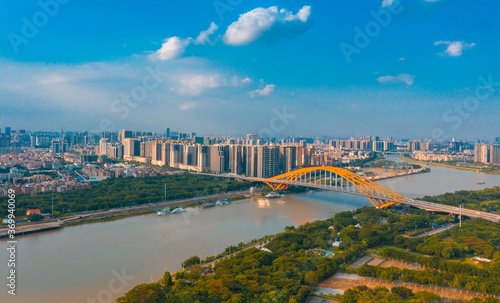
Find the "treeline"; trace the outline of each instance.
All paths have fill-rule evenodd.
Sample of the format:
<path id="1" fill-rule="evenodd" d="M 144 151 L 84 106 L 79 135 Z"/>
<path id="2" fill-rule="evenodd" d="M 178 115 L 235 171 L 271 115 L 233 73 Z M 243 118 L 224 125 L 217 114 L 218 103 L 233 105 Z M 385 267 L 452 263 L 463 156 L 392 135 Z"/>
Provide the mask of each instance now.
<path id="1" fill-rule="evenodd" d="M 378 168 L 383 168 L 388 167 L 389 169 L 393 169 L 395 164 L 400 168 L 408 167 L 410 170 L 412 166 L 414 169 L 418 169 L 422 168 L 422 166 L 414 163 L 401 162 L 397 163 L 395 161 L 387 160 L 380 160 L 368 164 L 369 167 Z"/>
<path id="2" fill-rule="evenodd" d="M 374 289 L 371 289 L 364 285 L 360 285 L 345 291 L 344 294 L 336 296 L 336 299 L 342 303 L 352 303 L 361 302 L 368 303 L 391 302 L 400 302 L 403 300 L 408 300 L 411 302 L 440 302 L 441 298 L 437 295 L 425 291 L 421 291 L 414 293 L 411 289 L 400 286 L 392 287 L 390 291 L 384 287 L 378 287 Z M 496 301 L 491 301 L 492 303 Z"/>
<path id="3" fill-rule="evenodd" d="M 396 259 L 411 263 L 417 263 L 422 266 L 455 274 L 459 274 L 466 273 L 470 276 L 475 276 L 488 279 L 500 279 L 500 271 L 495 271 L 483 269 L 473 265 L 461 262 L 443 260 L 437 257 L 420 256 L 392 248 L 385 248 L 378 253 L 389 258 Z M 500 257 L 500 253 L 496 255 Z"/>
<path id="4" fill-rule="evenodd" d="M 432 255 L 446 259 L 454 259 L 472 255 L 494 260 L 490 265 L 491 268 L 495 268 L 500 270 L 500 236 L 500 231 L 498 224 L 477 219 L 463 222 L 461 229 L 451 229 L 439 234 L 428 237 L 420 238 L 410 238 L 402 236 L 396 236 L 394 239 L 394 245 L 401 248 L 408 249 L 424 254 Z"/>
<path id="5" fill-rule="evenodd" d="M 232 179 L 184 173 L 180 175 L 173 175 L 158 177 L 134 178 L 111 178 L 92 185 L 90 189 L 75 190 L 65 193 L 54 193 L 54 210 L 63 213 L 103 210 L 125 206 L 138 205 L 162 201 L 164 200 L 164 184 L 167 184 L 167 200 L 172 200 L 216 193 L 245 189 L 250 187 L 253 183 L 238 181 Z M 52 193 L 46 193 L 34 196 L 20 195 L 16 197 L 16 212 L 22 215 L 29 209 L 41 209 L 42 213 L 50 213 L 52 209 Z M 0 197 L 0 216 L 5 217 L 7 213 L 7 197 Z"/>
<path id="6" fill-rule="evenodd" d="M 456 206 L 462 205 L 464 207 L 471 208 L 484 211 L 492 210 L 493 211 L 500 209 L 500 187 L 494 185 L 494 187 L 481 190 L 465 191 L 459 191 L 452 193 L 446 193 L 441 195 L 433 196 L 426 196 L 422 198 L 422 200 L 449 205 Z"/>
<path id="7" fill-rule="evenodd" d="M 442 287 L 451 287 L 475 291 L 487 294 L 500 294 L 500 279 L 491 277 L 487 278 L 471 275 L 467 272 L 457 274 L 447 271 L 441 271 L 429 269 L 419 270 L 402 269 L 394 267 L 386 267 L 388 268 L 366 265 L 362 265 L 356 269 L 356 273 L 361 276 L 376 278 L 387 281 L 394 281 L 399 280 L 408 283 L 415 283 L 423 285 L 436 285 Z"/>

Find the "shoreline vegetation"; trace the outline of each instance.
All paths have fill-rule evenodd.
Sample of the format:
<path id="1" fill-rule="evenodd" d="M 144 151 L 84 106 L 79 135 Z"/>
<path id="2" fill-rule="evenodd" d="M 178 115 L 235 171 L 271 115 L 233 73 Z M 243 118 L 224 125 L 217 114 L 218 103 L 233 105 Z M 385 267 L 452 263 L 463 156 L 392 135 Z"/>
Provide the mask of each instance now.
<path id="1" fill-rule="evenodd" d="M 78 218 L 71 219 L 75 216 L 60 217 L 59 220 L 72 219 L 68 221 L 62 223 L 61 227 L 71 227 L 86 224 L 101 223 L 114 221 L 124 219 L 131 217 L 155 213 L 158 208 L 169 206 L 174 208 L 174 209 L 181 206 L 185 208 L 198 207 L 202 207 L 203 204 L 221 199 L 226 199 L 232 202 L 253 197 L 249 194 L 234 194 L 242 191 L 235 191 L 222 194 L 209 198 L 211 199 L 198 198 L 188 199 L 188 201 L 181 200 L 161 202 L 157 205 L 151 205 L 139 206 L 136 208 L 126 209 L 120 210 L 124 213 L 111 214 L 107 211 L 95 212 L 83 215 Z M 34 224 L 39 224 L 43 222 L 47 223 L 52 222 L 59 222 L 55 219 L 49 220 L 28 223 L 18 226 L 28 226 Z M 255 190 L 254 195 L 262 192 L 260 188 Z M 1 224 L 0 226 L 6 226 L 6 224 Z M 89 218 L 86 216 L 93 216 Z M 37 233 L 36 231 L 31 233 Z M 39 232 L 44 232 L 43 230 Z"/>
<path id="2" fill-rule="evenodd" d="M 183 263 L 184 270 L 172 274 L 167 271 L 161 280 L 136 286 L 116 301 L 121 303 L 144 302 L 305 302 L 318 285 L 326 282 L 337 272 L 367 277 L 374 281 L 398 283 L 398 287 L 352 287 L 341 295 L 322 294 L 318 296 L 344 303 L 371 302 L 439 302 L 460 299 L 464 302 L 500 302 L 491 296 L 500 295 L 500 234 L 497 223 L 475 219 L 463 219 L 462 227 L 442 228 L 458 221 L 456 216 L 444 215 L 404 206 L 396 206 L 390 209 L 378 209 L 366 206 L 355 210 L 337 213 L 334 217 L 297 226 L 287 226 L 284 232 L 249 242 L 230 245 L 223 253 L 201 260 L 195 256 L 186 259 Z M 465 198 L 471 204 L 479 205 L 496 201 L 500 205 L 500 187 L 477 191 L 465 191 L 426 198 L 447 202 Z M 352 264 L 364 258 L 369 260 L 373 257 L 419 265 L 414 268 L 382 267 L 375 264 L 365 264 L 354 268 Z M 425 229 L 429 227 L 439 229 L 437 234 L 424 237 L 413 237 L 408 234 L 408 230 Z M 450 294 L 445 297 L 437 295 L 439 289 L 450 288 Z M 413 292 L 410 288 L 417 285 L 426 286 L 426 291 Z M 332 246 L 333 241 L 340 241 L 340 246 Z M 263 249 L 255 244 L 262 240 Z"/>
<path id="3" fill-rule="evenodd" d="M 82 225 L 86 224 L 101 223 L 115 221 L 131 217 L 154 213 L 154 211 L 152 210 L 143 210 L 145 211 L 130 212 L 132 213 L 113 215 L 98 218 L 94 218 L 86 219 L 84 218 L 71 221 L 64 223 L 64 227 L 68 227 Z"/>
<path id="4" fill-rule="evenodd" d="M 249 182 L 230 179 L 226 179 L 209 176 L 184 173 L 185 174 L 157 177 L 135 178 L 115 178 L 107 179 L 95 184 L 91 188 L 71 191 L 64 193 L 53 193 L 53 210 L 63 215 L 72 214 L 80 214 L 86 212 L 93 212 L 127 207 L 146 206 L 157 201 L 172 201 L 249 189 L 253 184 Z M 20 195 L 16 197 L 16 212 L 23 215 L 29 209 L 40 209 L 42 213 L 52 213 L 52 192 L 32 196 Z M 0 199 L 0 218 L 8 216 L 7 207 L 7 197 L 3 195 Z M 165 183 L 167 185 L 166 198 L 164 190 Z"/>
<path id="5" fill-rule="evenodd" d="M 406 162 L 411 162 L 416 163 L 422 165 L 438 166 L 443 167 L 455 169 L 467 171 L 477 172 L 481 173 L 490 174 L 500 175 L 500 167 L 499 165 L 499 170 L 495 171 L 489 170 L 489 168 L 487 167 L 464 167 L 445 163 L 435 162 L 429 161 L 431 162 L 423 161 L 422 161 L 400 154 L 399 159 Z"/>

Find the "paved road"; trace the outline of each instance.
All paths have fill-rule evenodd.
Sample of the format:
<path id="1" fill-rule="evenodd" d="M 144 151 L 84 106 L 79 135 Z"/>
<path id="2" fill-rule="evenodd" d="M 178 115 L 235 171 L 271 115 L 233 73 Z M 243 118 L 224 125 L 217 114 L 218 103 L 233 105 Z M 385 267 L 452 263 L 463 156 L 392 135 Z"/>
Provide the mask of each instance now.
<path id="1" fill-rule="evenodd" d="M 244 250 L 239 250 L 235 252 L 212 261 L 201 265 L 199 266 L 204 267 L 208 267 L 206 266 L 214 267 L 215 263 L 219 262 L 225 259 L 233 257 L 237 254 L 243 251 L 245 251 L 252 248 L 256 248 L 259 249 L 270 242 L 275 238 L 273 237 L 264 241 L 259 242 L 251 246 L 249 246 L 242 249 Z M 185 271 L 187 272 L 191 271 L 189 270 Z"/>
<path id="2" fill-rule="evenodd" d="M 422 237 L 429 236 L 436 234 L 441 233 L 447 230 L 452 228 L 458 224 L 450 224 L 446 226 L 448 227 L 447 228 L 439 227 L 433 230 L 426 232 L 423 233 L 416 236 L 414 236 L 414 238 L 418 238 Z"/>
<path id="3" fill-rule="evenodd" d="M 400 203 L 409 205 L 429 211 L 433 211 L 450 213 L 470 217 L 476 218 L 480 218 L 498 223 L 500 222 L 500 215 L 495 214 L 491 213 L 477 211 L 463 208 L 446 205 L 429 202 L 411 199 L 407 199 L 399 202 Z"/>

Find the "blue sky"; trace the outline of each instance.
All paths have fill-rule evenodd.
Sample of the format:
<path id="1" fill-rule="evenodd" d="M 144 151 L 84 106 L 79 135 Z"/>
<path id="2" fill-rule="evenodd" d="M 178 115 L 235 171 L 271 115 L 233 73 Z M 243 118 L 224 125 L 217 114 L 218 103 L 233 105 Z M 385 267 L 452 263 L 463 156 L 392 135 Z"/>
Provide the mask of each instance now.
<path id="1" fill-rule="evenodd" d="M 59 130 L 63 124 L 66 130 L 118 130 L 123 128 L 162 131 L 165 127 L 207 135 L 243 135 L 247 133 L 271 134 L 278 137 L 287 135 L 356 137 L 369 134 L 384 137 L 435 139 L 491 139 L 500 136 L 499 102 L 500 78 L 500 26 L 498 1 L 413 0 L 341 1 L 246 1 L 242 0 L 190 1 L 82 1 L 58 0 L 24 1 L 5 0 L 0 3 L 0 125 L 31 130 Z"/>

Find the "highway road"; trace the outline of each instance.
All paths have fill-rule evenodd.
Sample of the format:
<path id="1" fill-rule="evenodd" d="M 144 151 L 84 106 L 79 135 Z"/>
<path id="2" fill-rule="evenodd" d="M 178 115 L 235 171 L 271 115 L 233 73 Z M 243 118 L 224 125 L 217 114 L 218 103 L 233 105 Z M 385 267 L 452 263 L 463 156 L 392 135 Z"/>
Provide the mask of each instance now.
<path id="1" fill-rule="evenodd" d="M 399 202 L 400 203 L 410 205 L 422 209 L 429 211 L 433 211 L 450 213 L 475 218 L 479 218 L 491 221 L 498 223 L 500 222 L 500 215 L 495 214 L 491 213 L 483 212 L 457 207 L 441 204 L 424 201 L 411 199 L 407 199 Z"/>

